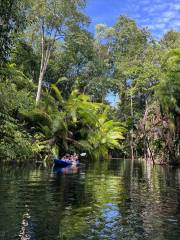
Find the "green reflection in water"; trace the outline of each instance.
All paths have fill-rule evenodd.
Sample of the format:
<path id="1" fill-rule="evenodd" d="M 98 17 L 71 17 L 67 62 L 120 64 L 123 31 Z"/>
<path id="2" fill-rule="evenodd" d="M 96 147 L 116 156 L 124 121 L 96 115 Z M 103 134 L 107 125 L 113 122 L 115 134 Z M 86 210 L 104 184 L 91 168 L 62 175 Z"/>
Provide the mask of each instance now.
<path id="1" fill-rule="evenodd" d="M 85 236 L 86 232 L 91 231 L 91 236 L 92 238 L 93 232 L 91 228 L 94 224 L 94 228 L 103 228 L 106 224 L 114 221 L 113 215 L 120 215 L 114 211 L 119 211 L 119 209 L 116 207 L 119 201 L 122 202 L 124 198 L 125 192 L 123 184 L 123 179 L 119 176 L 112 176 L 110 171 L 108 169 L 108 163 L 107 161 L 103 163 L 104 164 L 96 162 L 93 169 L 89 169 L 86 174 L 85 181 L 85 191 L 90 197 L 86 196 L 87 200 L 89 197 L 91 200 L 87 202 L 89 206 L 81 206 L 78 208 L 73 209 L 69 208 L 65 210 L 65 216 L 62 220 L 60 225 L 65 227 L 61 228 L 60 238 L 71 239 L 74 237 L 79 238 Z M 109 209 L 109 212 L 105 211 L 105 210 Z M 111 219 L 108 219 L 110 215 L 111 215 Z M 69 230 L 66 226 L 70 226 Z M 117 208 L 116 210 L 113 208 Z"/>
<path id="2" fill-rule="evenodd" d="M 168 167 L 155 166 L 154 168 L 144 162 L 137 161 L 133 162 L 126 160 L 116 160 L 118 161 L 88 162 L 84 165 L 82 164 L 76 174 L 55 174 L 49 169 L 24 168 L 1 166 L 0 171 L 0 239 L 48 240 L 63 239 L 112 239 L 163 240 L 176 240 L 180 238 L 180 169 L 175 169 Z"/>

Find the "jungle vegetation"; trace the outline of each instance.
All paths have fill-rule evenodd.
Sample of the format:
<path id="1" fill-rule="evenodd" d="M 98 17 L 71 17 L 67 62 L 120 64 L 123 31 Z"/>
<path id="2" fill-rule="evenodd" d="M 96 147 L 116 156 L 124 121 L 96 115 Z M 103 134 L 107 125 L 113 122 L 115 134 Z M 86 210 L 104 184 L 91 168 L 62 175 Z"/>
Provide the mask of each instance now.
<path id="1" fill-rule="evenodd" d="M 119 16 L 115 25 L 110 28 L 103 24 L 98 24 L 94 35 L 87 30 L 91 19 L 83 13 L 86 5 L 85 0 L 41 0 L 37 1 L 29 0 L 0 0 L 0 131 L 0 161 L 34 161 L 38 159 L 49 160 L 55 155 L 61 155 L 65 152 L 79 152 L 86 151 L 90 156 L 98 158 L 107 157 L 109 153 L 115 157 L 140 158 L 147 159 L 153 163 L 164 164 L 180 164 L 180 47 L 180 32 L 170 30 L 160 40 L 153 37 L 147 28 L 140 28 L 134 20 L 126 16 Z M 118 101 L 112 105 L 108 101 L 108 94 L 117 96 Z"/>

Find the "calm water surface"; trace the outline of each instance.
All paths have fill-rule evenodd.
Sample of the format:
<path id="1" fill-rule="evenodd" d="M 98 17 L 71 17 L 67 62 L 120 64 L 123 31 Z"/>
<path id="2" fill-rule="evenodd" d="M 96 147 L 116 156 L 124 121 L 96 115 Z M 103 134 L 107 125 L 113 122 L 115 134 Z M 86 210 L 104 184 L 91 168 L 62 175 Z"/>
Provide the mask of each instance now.
<path id="1" fill-rule="evenodd" d="M 114 160 L 97 163 L 92 163 L 81 164 L 79 168 L 57 173 L 52 171 L 52 169 L 47 169 L 24 167 L 9 167 L 1 166 L 0 171 L 0 240 L 53 240 L 66 239 L 79 240 L 83 239 L 124 240 L 176 240 L 180 239 L 180 169 L 157 166 L 153 168 L 143 162 L 133 162 L 125 160 Z"/>

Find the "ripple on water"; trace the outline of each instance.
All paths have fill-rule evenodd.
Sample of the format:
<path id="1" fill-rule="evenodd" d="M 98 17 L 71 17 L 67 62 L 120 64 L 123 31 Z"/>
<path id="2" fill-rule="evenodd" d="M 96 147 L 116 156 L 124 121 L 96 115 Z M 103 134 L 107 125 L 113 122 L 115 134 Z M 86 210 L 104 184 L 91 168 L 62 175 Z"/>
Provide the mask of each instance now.
<path id="1" fill-rule="evenodd" d="M 180 235 L 180 170 L 168 168 L 162 168 L 158 166 L 153 169 L 147 168 L 145 163 L 139 162 L 117 161 L 101 162 L 98 164 L 91 163 L 85 170 L 85 167 L 80 168 L 77 174 L 53 174 L 50 169 L 41 170 L 25 168 L 26 169 L 5 167 L 1 168 L 0 173 L 0 240 L 55 240 L 60 239 L 79 240 L 83 239 L 133 240 L 178 240 Z"/>

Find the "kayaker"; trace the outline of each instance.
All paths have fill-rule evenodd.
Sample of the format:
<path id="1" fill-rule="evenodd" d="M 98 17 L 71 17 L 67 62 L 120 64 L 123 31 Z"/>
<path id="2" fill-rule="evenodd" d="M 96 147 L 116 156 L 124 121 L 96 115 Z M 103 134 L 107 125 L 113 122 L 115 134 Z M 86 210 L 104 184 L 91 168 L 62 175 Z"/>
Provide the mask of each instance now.
<path id="1" fill-rule="evenodd" d="M 64 156 L 63 156 L 62 160 L 67 161 L 71 161 L 75 162 L 78 161 L 79 157 L 79 155 L 75 153 L 73 155 L 67 154 Z"/>
<path id="2" fill-rule="evenodd" d="M 62 160 L 66 161 L 70 160 L 70 156 L 71 158 L 70 154 L 66 154 L 66 155 L 62 157 Z"/>
<path id="3" fill-rule="evenodd" d="M 70 159 L 74 165 L 76 163 L 76 159 L 74 155 L 73 156 L 72 154 Z"/>
<path id="4" fill-rule="evenodd" d="M 75 153 L 74 156 L 74 160 L 77 161 L 78 161 L 79 157 L 79 155 Z"/>

